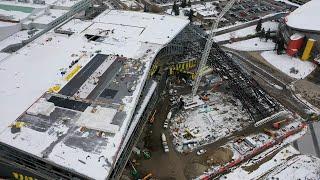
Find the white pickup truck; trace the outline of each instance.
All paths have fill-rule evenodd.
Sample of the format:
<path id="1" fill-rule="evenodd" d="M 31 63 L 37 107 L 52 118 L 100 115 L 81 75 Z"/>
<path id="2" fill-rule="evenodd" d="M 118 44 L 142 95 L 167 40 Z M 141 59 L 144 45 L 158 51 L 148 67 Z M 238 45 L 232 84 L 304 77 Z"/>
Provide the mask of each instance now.
<path id="1" fill-rule="evenodd" d="M 166 140 L 166 137 L 164 133 L 162 133 L 161 137 L 162 141 L 163 149 L 164 147 L 164 152 L 167 152 L 165 153 L 169 152 L 169 149 L 168 144 Z"/>
<path id="2" fill-rule="evenodd" d="M 163 126 L 166 130 L 168 127 L 169 121 L 172 115 L 172 114 L 171 110 L 167 115 L 167 117 L 165 121 L 164 120 L 164 124 Z"/>

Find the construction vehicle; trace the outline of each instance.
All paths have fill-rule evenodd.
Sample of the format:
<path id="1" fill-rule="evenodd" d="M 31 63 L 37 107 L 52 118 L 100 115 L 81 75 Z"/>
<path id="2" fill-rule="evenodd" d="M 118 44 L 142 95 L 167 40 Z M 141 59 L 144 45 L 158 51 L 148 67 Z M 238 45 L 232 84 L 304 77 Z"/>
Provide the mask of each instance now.
<path id="1" fill-rule="evenodd" d="M 148 180 L 152 178 L 152 173 L 147 174 L 144 178 L 143 176 L 142 180 Z"/>
<path id="2" fill-rule="evenodd" d="M 224 15 L 230 10 L 233 5 L 237 0 L 230 0 L 222 10 L 218 16 L 215 23 L 213 23 L 210 32 L 209 37 L 205 45 L 205 47 L 199 64 L 197 69 L 196 76 L 193 86 L 192 91 L 192 101 L 194 101 L 193 99 L 196 95 L 198 88 L 200 84 L 200 81 L 202 77 L 202 72 L 206 65 L 210 51 L 212 47 L 214 40 L 215 39 L 213 39 L 216 33 L 216 29 L 218 28 L 219 23 Z"/>
<path id="3" fill-rule="evenodd" d="M 149 151 L 147 150 L 143 150 L 142 153 L 145 159 L 150 159 L 151 157 L 151 155 Z"/>
<path id="4" fill-rule="evenodd" d="M 163 132 L 161 136 L 162 144 L 164 149 L 164 153 L 165 151 L 166 153 L 170 151 L 169 150 L 168 144 L 166 140 L 166 137 L 164 133 Z"/>
<path id="5" fill-rule="evenodd" d="M 280 127 L 282 126 L 288 122 L 288 119 L 283 119 L 285 120 L 281 120 L 276 122 L 272 124 L 273 128 L 278 129 L 282 128 Z"/>
<path id="6" fill-rule="evenodd" d="M 139 173 L 136 169 L 131 161 L 129 161 L 132 168 L 131 174 L 134 179 L 139 179 Z"/>
<path id="7" fill-rule="evenodd" d="M 150 123 L 152 124 L 153 123 L 155 119 L 155 115 L 157 111 L 156 109 L 149 120 Z"/>
<path id="8" fill-rule="evenodd" d="M 167 119 L 164 121 L 164 123 L 163 128 L 166 129 L 168 128 L 169 123 Z"/>

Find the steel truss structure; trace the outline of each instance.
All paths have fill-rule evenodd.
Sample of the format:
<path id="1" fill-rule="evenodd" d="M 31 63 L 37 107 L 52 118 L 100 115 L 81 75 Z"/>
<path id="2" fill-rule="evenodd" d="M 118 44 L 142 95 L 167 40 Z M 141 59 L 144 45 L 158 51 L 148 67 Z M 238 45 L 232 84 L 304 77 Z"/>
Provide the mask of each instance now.
<path id="1" fill-rule="evenodd" d="M 207 65 L 211 66 L 217 72 L 219 76 L 227 82 L 230 89 L 235 97 L 239 99 L 251 117 L 256 122 L 260 120 L 270 116 L 280 111 L 281 107 L 279 103 L 273 98 L 265 92 L 257 82 L 247 73 L 227 54 L 215 43 L 213 43 L 208 59 Z M 207 38 L 207 34 L 203 30 L 198 27 L 194 25 L 189 25 L 177 38 L 175 41 L 176 44 L 183 45 L 185 46 L 185 56 L 191 56 L 200 59 L 202 54 L 203 49 Z"/>

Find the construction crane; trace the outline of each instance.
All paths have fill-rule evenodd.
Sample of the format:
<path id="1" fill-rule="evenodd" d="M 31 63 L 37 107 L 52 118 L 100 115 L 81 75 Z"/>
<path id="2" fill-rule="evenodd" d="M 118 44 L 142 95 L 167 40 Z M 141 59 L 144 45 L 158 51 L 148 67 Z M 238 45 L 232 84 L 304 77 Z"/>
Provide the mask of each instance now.
<path id="1" fill-rule="evenodd" d="M 214 41 L 213 38 L 214 37 L 216 33 L 216 29 L 218 28 L 219 23 L 222 18 L 230 9 L 237 0 L 230 0 L 222 10 L 217 18 L 215 23 L 213 24 L 212 24 L 210 32 L 209 37 L 205 45 L 205 46 L 201 59 L 200 63 L 199 63 L 197 71 L 195 80 L 193 85 L 192 92 L 192 102 L 193 100 L 193 99 L 196 95 L 201 79 L 202 75 L 202 70 L 205 66 L 207 62 L 208 57 Z"/>

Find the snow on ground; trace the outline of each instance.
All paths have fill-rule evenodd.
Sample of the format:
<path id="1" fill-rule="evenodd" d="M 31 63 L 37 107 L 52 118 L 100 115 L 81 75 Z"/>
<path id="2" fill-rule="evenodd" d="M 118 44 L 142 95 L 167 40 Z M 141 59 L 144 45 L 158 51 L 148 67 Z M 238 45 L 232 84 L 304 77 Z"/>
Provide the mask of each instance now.
<path id="1" fill-rule="evenodd" d="M 285 160 L 299 153 L 297 150 L 290 146 L 289 149 L 282 150 L 283 152 L 278 153 L 282 148 L 287 146 L 288 144 L 301 137 L 305 134 L 307 127 L 305 126 L 301 131 L 288 137 L 278 144 L 276 144 L 268 148 L 267 149 L 246 161 L 240 164 L 240 167 L 236 167 L 228 174 L 222 177 L 222 179 L 237 179 L 241 180 L 252 179 L 260 179 L 262 175 L 263 175 L 270 170 L 275 166 L 281 165 Z M 265 145 L 269 143 L 274 142 L 274 139 L 268 135 L 264 133 L 258 133 L 256 134 L 252 134 L 241 140 L 239 139 L 234 139 L 226 144 L 233 148 L 230 149 L 234 152 L 233 160 L 237 161 L 238 158 L 245 157 L 249 155 Z M 302 125 L 298 116 L 291 123 L 284 126 L 276 132 L 279 136 L 282 136 L 293 129 L 297 128 Z M 211 166 L 203 175 L 196 179 L 200 179 L 204 176 L 217 172 L 219 168 L 218 166 Z M 275 156 L 276 153 L 281 155 Z M 228 166 L 226 163 L 224 166 Z M 251 139 L 249 144 L 249 139 Z M 293 118 L 292 116 L 289 118 Z M 271 160 L 269 159 L 274 158 Z"/>
<path id="2" fill-rule="evenodd" d="M 279 55 L 275 54 L 277 53 L 273 51 L 267 51 L 262 53 L 261 52 L 261 56 L 268 62 L 273 65 L 273 66 L 289 76 L 298 79 L 302 79 L 309 75 L 316 67 L 316 65 L 311 62 L 307 61 L 301 61 L 301 60 L 297 58 L 291 57 L 285 54 Z"/>
<path id="3" fill-rule="evenodd" d="M 234 99 L 232 96 L 219 92 L 216 92 L 209 95 L 210 101 L 209 99 L 208 105 L 204 105 L 188 110 L 182 112 L 176 115 L 171 122 L 173 123 L 170 127 L 172 133 L 174 137 L 173 143 L 175 144 L 177 151 L 181 152 L 185 151 L 189 151 L 209 143 L 211 143 L 223 137 L 231 135 L 234 132 L 240 130 L 244 127 L 250 124 L 249 116 L 242 110 L 242 106 L 239 101 Z"/>
<path id="4" fill-rule="evenodd" d="M 271 171 L 275 168 L 278 167 L 282 166 L 282 164 L 287 162 L 288 160 L 297 155 L 300 154 L 295 148 L 291 146 L 287 146 L 280 151 L 271 159 L 264 163 L 260 165 L 259 164 L 263 157 L 270 155 L 275 152 L 275 148 L 270 149 L 261 154 L 261 159 L 259 158 L 253 158 L 253 159 L 249 161 L 244 163 L 239 167 L 230 172 L 230 173 L 223 176 L 219 179 L 235 179 L 240 180 L 253 179 L 257 179 L 262 178 Z M 254 169 L 250 171 L 249 169 Z"/>
<path id="5" fill-rule="evenodd" d="M 292 28 L 309 30 L 320 31 L 320 23 L 318 19 L 320 14 L 319 13 L 320 5 L 320 1 L 318 0 L 312 0 L 301 6 L 297 9 L 291 13 L 286 17 L 286 24 Z"/>
<path id="6" fill-rule="evenodd" d="M 294 157 L 280 166 L 279 166 L 266 176 L 267 179 L 320 179 L 320 159 L 313 156 L 301 155 Z"/>
<path id="7" fill-rule="evenodd" d="M 0 52 L 0 63 L 1 61 L 2 60 L 8 57 L 9 56 L 11 55 L 8 53 L 6 53 Z"/>
<path id="8" fill-rule="evenodd" d="M 219 42 L 220 41 L 230 40 L 230 38 L 234 38 L 245 37 L 249 35 L 253 35 L 256 34 L 256 25 L 241 29 L 231 32 L 224 34 L 219 35 L 214 37 L 215 41 Z M 274 22 L 269 21 L 262 23 L 262 29 L 263 27 L 266 31 L 270 28 L 271 31 L 274 31 L 278 29 L 278 22 Z"/>
<path id="9" fill-rule="evenodd" d="M 241 51 L 254 51 L 269 50 L 273 50 L 275 46 L 275 42 L 274 44 L 271 40 L 268 40 L 266 43 L 265 39 L 261 39 L 261 40 L 258 38 L 253 38 L 251 39 L 245 40 L 231 43 L 229 44 L 224 44 L 223 46 L 233 49 Z"/>

